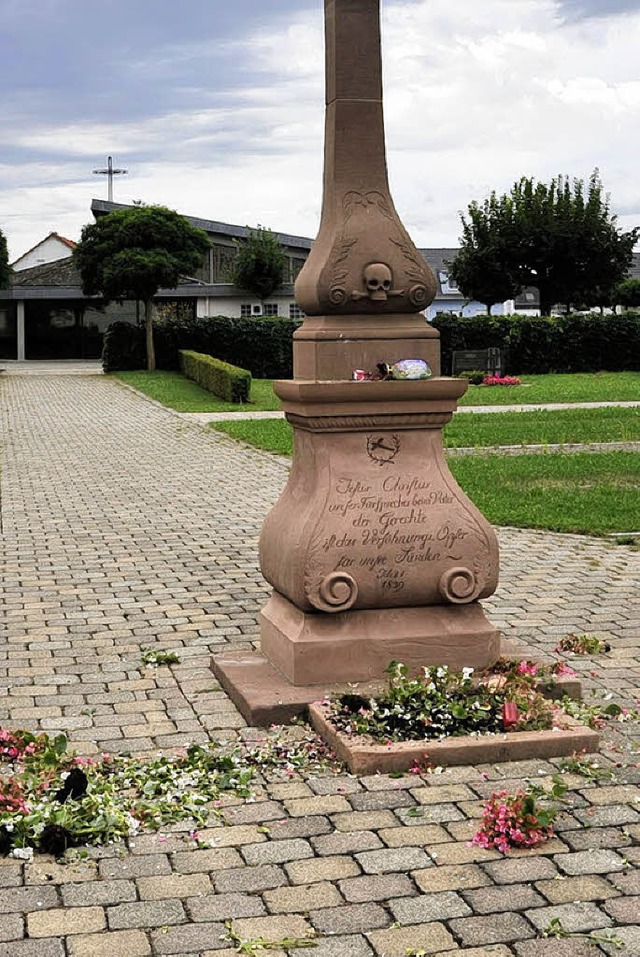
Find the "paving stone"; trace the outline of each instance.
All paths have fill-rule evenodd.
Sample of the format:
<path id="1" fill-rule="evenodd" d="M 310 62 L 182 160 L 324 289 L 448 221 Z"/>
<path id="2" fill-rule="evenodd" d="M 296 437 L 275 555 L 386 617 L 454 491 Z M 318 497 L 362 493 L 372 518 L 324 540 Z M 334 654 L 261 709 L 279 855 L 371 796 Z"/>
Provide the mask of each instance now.
<path id="1" fill-rule="evenodd" d="M 211 922 L 228 920 L 232 915 L 234 919 L 238 918 L 263 916 L 266 912 L 260 897 L 256 895 L 236 893 L 220 894 L 211 893 L 205 896 L 188 898 L 185 903 L 189 915 L 192 920 L 199 922 Z"/>
<path id="2" fill-rule="evenodd" d="M 295 884 L 309 884 L 322 881 L 334 881 L 360 874 L 361 870 L 357 862 L 348 856 L 336 856 L 334 857 L 314 858 L 310 860 L 297 861 L 286 864 L 285 869 L 291 881 Z"/>
<path id="3" fill-rule="evenodd" d="M 24 912 L 55 907 L 59 904 L 58 894 L 53 887 L 41 887 L 37 887 L 4 889 L 0 895 L 0 913 Z"/>
<path id="4" fill-rule="evenodd" d="M 312 838 L 310 842 L 317 854 L 323 856 L 330 855 L 353 854 L 364 851 L 383 848 L 383 843 L 375 833 L 370 831 L 359 831 L 341 832 L 336 831 L 328 834 Z"/>
<path id="5" fill-rule="evenodd" d="M 446 865 L 412 872 L 412 877 L 420 889 L 427 894 L 450 890 L 462 890 L 487 885 L 491 883 L 490 879 L 478 865 L 471 864 L 467 865 Z"/>
<path id="6" fill-rule="evenodd" d="M 392 928 L 370 932 L 367 936 L 376 954 L 380 957 L 402 957 L 413 950 L 422 951 L 426 954 L 434 954 L 451 948 L 454 943 L 454 939 L 442 923 L 429 923 L 399 928 Z"/>
<path id="7" fill-rule="evenodd" d="M 136 883 L 141 901 L 163 900 L 171 898 L 181 898 L 202 896 L 212 894 L 212 883 L 206 874 L 197 873 L 195 874 L 175 874 L 159 877 L 151 877 L 139 878 Z"/>
<path id="8" fill-rule="evenodd" d="M 224 817 L 229 824 L 236 825 L 252 823 L 262 823 L 285 818 L 284 810 L 282 804 L 272 801 L 263 801 L 252 804 L 247 804 L 237 807 L 225 812 Z"/>
<path id="9" fill-rule="evenodd" d="M 313 857 L 315 852 L 307 841 L 299 839 L 281 840 L 260 844 L 244 846 L 241 852 L 248 865 L 269 864 L 276 864 Z"/>
<path id="10" fill-rule="evenodd" d="M 498 851 L 484 849 L 474 845 L 470 845 L 468 841 L 438 844 L 433 849 L 428 848 L 429 856 L 439 865 L 463 864 L 495 860 L 501 856 Z"/>
<path id="11" fill-rule="evenodd" d="M 463 952 L 458 948 L 454 950 L 439 954 L 437 957 L 456 957 L 462 952 L 465 957 L 513 957 L 513 951 L 504 945 L 489 945 L 486 949 L 485 947 L 475 948 L 465 948 Z"/>
<path id="12" fill-rule="evenodd" d="M 559 880 L 536 881 L 535 888 L 553 904 L 558 904 L 576 901 L 605 900 L 618 896 L 619 892 L 611 883 L 601 877 L 594 875 L 584 875 L 575 877 L 566 877 Z"/>
<path id="13" fill-rule="evenodd" d="M 339 936 L 329 939 L 321 939 L 317 941 L 317 945 L 313 950 L 314 957 L 372 957 L 373 951 L 365 939 L 358 935 L 350 935 L 346 936 Z M 294 948 L 289 950 L 289 957 L 308 957 L 310 951 L 306 948 Z"/>
<path id="14" fill-rule="evenodd" d="M 391 923 L 391 919 L 388 914 L 378 903 L 362 903 L 360 904 L 342 904 L 342 906 L 325 909 L 312 910 L 309 914 L 309 919 L 318 933 L 325 935 L 331 935 L 340 934 L 345 935 L 364 932 L 385 927 Z"/>
<path id="15" fill-rule="evenodd" d="M 515 943 L 514 947 L 517 957 L 595 957 L 598 952 L 587 941 L 572 939 L 559 940 L 554 938 L 540 940 L 534 940 Z"/>
<path id="16" fill-rule="evenodd" d="M 396 847 L 428 845 L 450 842 L 450 837 L 446 830 L 438 825 L 420 824 L 412 827 L 401 826 L 392 828 L 382 828 L 377 835 L 390 847 Z"/>
<path id="17" fill-rule="evenodd" d="M 640 895 L 640 869 L 626 869 L 622 871 L 607 875 L 608 880 L 613 886 L 624 894 L 635 895 Z"/>
<path id="18" fill-rule="evenodd" d="M 483 864 L 483 869 L 496 882 L 502 884 L 521 883 L 554 878 L 558 874 L 558 870 L 553 861 L 545 858 L 504 859 Z"/>
<path id="19" fill-rule="evenodd" d="M 136 887 L 133 881 L 120 880 L 106 881 L 92 881 L 81 884 L 70 884 L 61 886 L 62 901 L 66 907 L 81 907 L 93 905 L 103 906 L 137 900 Z"/>
<path id="20" fill-rule="evenodd" d="M 164 853 L 137 857 L 131 856 L 124 858 L 108 858 L 99 862 L 99 875 L 105 879 L 128 879 L 147 876 L 171 874 L 171 867 L 168 856 Z"/>
<path id="21" fill-rule="evenodd" d="M 477 916 L 450 920 L 449 925 L 454 934 L 459 938 L 464 946 L 474 946 L 515 941 L 535 936 L 535 931 L 525 918 L 518 914 L 501 913 L 488 916 Z"/>
<path id="22" fill-rule="evenodd" d="M 223 923 L 193 923 L 163 928 L 151 932 L 151 940 L 153 951 L 156 955 L 170 955 L 175 954 L 186 955 L 193 954 L 197 955 L 200 951 L 209 950 L 213 951 L 227 949 L 226 929 Z"/>
<path id="23" fill-rule="evenodd" d="M 617 924 L 632 924 L 640 922 L 640 896 L 634 897 L 627 897 L 610 900 L 602 906 L 607 914 L 611 916 Z"/>
<path id="24" fill-rule="evenodd" d="M 613 827 L 593 827 L 585 828 L 581 825 L 577 831 L 562 830 L 562 839 L 572 851 L 591 850 L 606 848 L 613 849 L 627 847 L 630 843 L 630 837 L 619 828 Z"/>
<path id="25" fill-rule="evenodd" d="M 599 947 L 607 954 L 625 954 L 631 957 L 640 954 L 640 924 L 615 927 L 615 936 L 621 939 L 623 946 L 621 950 L 617 945 L 600 943 Z M 587 956 L 592 957 L 592 955 Z"/>
<path id="26" fill-rule="evenodd" d="M 285 806 L 289 814 L 293 817 L 305 817 L 315 815 L 323 815 L 344 813 L 350 811 L 350 805 L 348 800 L 343 795 L 327 795 L 308 798 L 296 799 L 285 801 Z"/>
<path id="27" fill-rule="evenodd" d="M 146 957 L 151 954 L 150 944 L 145 934 L 138 930 L 128 930 L 78 936 L 69 940 L 68 949 L 69 957 Z"/>
<path id="28" fill-rule="evenodd" d="M 372 851 L 356 854 L 355 858 L 361 866 L 363 871 L 370 874 L 382 874 L 396 871 L 403 872 L 427 867 L 431 861 L 424 851 L 416 847 L 399 847 Z"/>
<path id="29" fill-rule="evenodd" d="M 11 941 L 10 943 L 0 943 L 0 957 L 65 957 L 65 949 L 64 944 L 58 937 L 49 939 Z"/>
<path id="30" fill-rule="evenodd" d="M 388 808 L 393 809 L 401 807 L 406 807 L 415 806 L 416 802 L 406 791 L 397 791 L 356 792 L 350 795 L 348 801 L 355 811 L 370 811 Z"/>
<path id="31" fill-rule="evenodd" d="M 311 816 L 275 821 L 265 826 L 268 830 L 269 837 L 272 841 L 287 840 L 297 838 L 309 838 L 319 835 L 325 835 L 333 832 L 333 826 L 329 818 L 321 816 Z"/>
<path id="32" fill-rule="evenodd" d="M 569 904 L 564 904 L 548 907 L 544 907 L 526 911 L 526 916 L 541 932 L 555 919 L 559 919 L 566 930 L 572 932 L 582 932 L 609 926 L 613 923 L 610 918 L 595 903 L 574 901 Z"/>
<path id="33" fill-rule="evenodd" d="M 301 916 L 290 914 L 285 915 L 274 915 L 251 918 L 234 919 L 233 924 L 234 932 L 243 939 L 252 939 L 263 938 L 269 941 L 278 941 L 285 937 L 302 938 L 315 936 L 313 929 L 308 921 Z"/>
<path id="34" fill-rule="evenodd" d="M 454 917 L 466 916 L 472 913 L 470 908 L 459 895 L 450 890 L 441 893 L 425 894 L 414 897 L 393 898 L 388 901 L 388 905 L 395 919 L 402 924 L 411 924 L 428 923 L 432 921 L 447 920 Z"/>
<path id="35" fill-rule="evenodd" d="M 474 913 L 481 915 L 509 911 L 522 911 L 528 908 L 546 905 L 547 901 L 531 887 L 527 884 L 510 884 L 507 891 L 504 886 L 486 887 L 463 892 L 464 900 L 470 905 Z"/>
<path id="36" fill-rule="evenodd" d="M 186 917 L 184 908 L 179 900 L 158 900 L 127 903 L 110 907 L 107 910 L 109 928 L 113 930 L 171 925 L 185 921 Z"/>
<path id="37" fill-rule="evenodd" d="M 0 888 L 15 886 L 19 886 L 22 882 L 22 865 L 19 863 L 0 858 Z"/>
<path id="38" fill-rule="evenodd" d="M 353 811 L 349 813 L 339 814 L 333 816 L 332 821 L 337 831 L 374 831 L 383 828 L 394 827 L 398 825 L 398 820 L 392 811 L 388 810 L 382 810 L 378 811 Z"/>
<path id="39" fill-rule="evenodd" d="M 306 885 L 299 885 L 268 890 L 263 893 L 264 902 L 271 913 L 291 913 L 300 912 L 307 913 L 314 909 L 321 909 L 338 906 L 345 901 L 336 887 L 328 881 Z"/>
<path id="40" fill-rule="evenodd" d="M 409 877 L 399 874 L 390 874 L 381 876 L 368 875 L 339 881 L 338 888 L 348 902 L 386 901 L 394 897 L 402 897 L 417 894 L 416 889 Z"/>
<path id="41" fill-rule="evenodd" d="M 216 872 L 211 875 L 216 893 L 253 893 L 284 885 L 288 883 L 286 875 L 281 868 L 273 865 L 266 865 L 250 868 L 246 867 Z"/>
<path id="42" fill-rule="evenodd" d="M 448 803 L 451 804 L 460 801 L 473 801 L 477 799 L 477 795 L 467 786 L 463 784 L 445 784 L 443 785 L 413 788 L 411 791 L 412 796 L 422 805 L 431 805 Z"/>
<path id="43" fill-rule="evenodd" d="M 4 915 L 0 921 L 0 942 L 20 939 L 23 935 L 23 919 L 21 915 L 15 914 Z"/>
<path id="44" fill-rule="evenodd" d="M 226 847 L 222 848 L 200 849 L 175 853 L 172 858 L 174 868 L 178 873 L 189 874 L 200 872 L 213 872 L 240 867 L 243 862 L 239 852 L 233 848 Z"/>
<path id="45" fill-rule="evenodd" d="M 27 934 L 32 938 L 45 937 L 61 937 L 74 934 L 85 934 L 102 930 L 107 926 L 104 911 L 101 907 L 86 907 L 72 908 L 68 907 L 30 913 L 27 917 Z"/>
<path id="46" fill-rule="evenodd" d="M 594 874 L 604 874 L 617 869 L 622 869 L 624 865 L 623 857 L 611 850 L 600 849 L 599 850 L 569 853 L 557 857 L 556 862 L 562 871 L 569 875 Z"/>

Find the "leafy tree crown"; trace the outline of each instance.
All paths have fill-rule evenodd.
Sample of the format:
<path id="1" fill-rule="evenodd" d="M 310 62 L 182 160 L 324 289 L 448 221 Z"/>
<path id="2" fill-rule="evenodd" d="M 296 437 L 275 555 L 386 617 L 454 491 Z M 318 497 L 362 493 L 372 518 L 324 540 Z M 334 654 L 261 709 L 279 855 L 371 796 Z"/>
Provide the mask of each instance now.
<path id="1" fill-rule="evenodd" d="M 206 232 L 193 226 L 186 218 L 167 208 L 160 206 L 138 206 L 112 212 L 83 228 L 80 241 L 72 253 L 81 275 L 84 295 L 101 295 L 107 300 L 131 299 L 150 300 L 160 288 L 175 288 L 181 276 L 189 276 L 198 270 L 210 245 Z"/>
<path id="2" fill-rule="evenodd" d="M 239 248 L 232 272 L 232 282 L 239 288 L 255 295 L 263 301 L 274 293 L 283 284 L 286 265 L 286 255 L 276 236 L 270 231 L 259 226 L 256 230 L 249 228 L 246 240 L 239 244 Z"/>

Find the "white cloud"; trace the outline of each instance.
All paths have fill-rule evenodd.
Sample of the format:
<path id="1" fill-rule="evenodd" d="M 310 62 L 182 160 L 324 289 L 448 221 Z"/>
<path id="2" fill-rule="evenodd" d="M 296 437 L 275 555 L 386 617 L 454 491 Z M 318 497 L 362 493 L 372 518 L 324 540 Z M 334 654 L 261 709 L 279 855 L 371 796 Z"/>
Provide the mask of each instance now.
<path id="1" fill-rule="evenodd" d="M 416 242 L 421 246 L 454 244 L 459 234 L 458 212 L 493 189 L 504 192 L 523 174 L 546 180 L 560 172 L 586 179 L 597 165 L 625 229 L 639 222 L 636 157 L 640 151 L 640 12 L 594 21 L 566 21 L 559 3 L 549 0 L 417 0 L 388 0 L 384 7 L 385 110 L 390 178 L 396 206 Z M 253 75 L 251 85 L 213 91 L 204 89 L 196 69 L 204 46 L 194 42 L 194 72 L 182 90 L 191 107 L 136 122 L 56 125 L 54 120 L 13 131 L 13 144 L 36 156 L 40 150 L 69 165 L 69 179 L 62 186 L 35 162 L 3 183 L 0 199 L 15 255 L 51 228 L 76 232 L 89 217 L 89 196 L 104 193 L 89 171 L 110 152 L 131 174 L 115 184 L 116 200 L 161 202 L 190 214 L 242 224 L 259 222 L 292 233 L 315 235 L 320 211 L 323 108 L 323 48 L 321 15 L 317 9 L 226 47 L 225 56 L 246 64 Z M 182 45 L 176 52 L 183 75 L 190 51 Z M 167 48 L 158 54 L 166 70 Z M 154 82 L 158 82 L 152 63 L 146 64 Z"/>

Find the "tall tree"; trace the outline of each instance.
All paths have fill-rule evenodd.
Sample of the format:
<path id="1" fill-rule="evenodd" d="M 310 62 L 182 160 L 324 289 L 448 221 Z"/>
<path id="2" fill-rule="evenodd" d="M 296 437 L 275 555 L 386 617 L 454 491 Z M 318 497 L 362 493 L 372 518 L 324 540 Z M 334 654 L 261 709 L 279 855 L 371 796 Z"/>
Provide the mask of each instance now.
<path id="1" fill-rule="evenodd" d="M 505 227 L 510 223 L 510 208 L 506 197 L 499 198 L 493 194 L 480 205 L 474 201 L 468 208 L 468 218 L 461 216 L 463 232 L 460 249 L 455 259 L 448 264 L 449 274 L 465 297 L 483 303 L 490 315 L 492 305 L 515 297 L 522 290 L 505 268 L 508 241 Z"/>
<path id="2" fill-rule="evenodd" d="M 137 206 L 115 211 L 82 228 L 80 241 L 72 253 L 82 278 L 84 295 L 102 295 L 105 301 L 132 299 L 140 300 L 144 303 L 147 368 L 151 371 L 155 369 L 155 351 L 153 337 L 154 298 L 160 288 L 175 288 L 181 276 L 191 275 L 201 267 L 204 256 L 210 246 L 206 232 L 193 226 L 187 219 L 176 212 L 161 206 Z"/>
<path id="3" fill-rule="evenodd" d="M 248 227 L 248 238 L 241 242 L 232 272 L 232 281 L 237 287 L 255 295 L 263 301 L 274 293 L 283 284 L 286 267 L 286 255 L 276 236 L 267 229 L 259 226 L 255 231 Z"/>
<path id="4" fill-rule="evenodd" d="M 584 181 L 560 175 L 547 184 L 537 183 L 531 178 L 523 178 L 514 184 L 509 194 L 498 197 L 494 191 L 481 207 L 475 202 L 469 208 L 469 220 L 461 217 L 470 234 L 462 237 L 462 253 L 468 247 L 477 252 L 491 253 L 491 262 L 501 264 L 504 277 L 515 287 L 534 286 L 539 290 L 541 314 L 548 315 L 554 304 L 594 300 L 613 287 L 626 275 L 640 228 L 624 233 L 617 228 L 615 216 L 611 214 L 609 197 L 604 195 L 599 173 L 595 169 L 586 186 Z"/>
<path id="5" fill-rule="evenodd" d="M 9 283 L 11 276 L 11 269 L 8 260 L 8 251 L 6 239 L 1 230 L 0 232 L 0 289 L 6 287 Z"/>

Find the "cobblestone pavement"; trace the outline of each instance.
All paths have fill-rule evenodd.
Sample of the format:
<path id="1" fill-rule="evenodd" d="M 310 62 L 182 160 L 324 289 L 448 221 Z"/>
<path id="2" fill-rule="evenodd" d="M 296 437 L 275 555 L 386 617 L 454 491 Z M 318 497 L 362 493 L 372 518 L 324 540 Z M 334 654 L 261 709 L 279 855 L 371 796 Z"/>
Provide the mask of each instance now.
<path id="1" fill-rule="evenodd" d="M 628 955 L 640 955 L 640 781 L 637 722 L 607 728 L 601 764 L 613 767 L 615 779 L 603 786 L 578 775 L 564 775 L 571 788 L 554 840 L 536 849 L 503 855 L 469 846 L 483 798 L 499 787 L 519 786 L 527 775 L 546 780 L 557 760 L 452 769 L 438 775 L 358 777 L 307 772 L 261 780 L 253 801 L 226 806 L 209 850 L 187 850 L 182 833 L 142 834 L 123 847 L 96 848 L 85 861 L 62 865 L 43 855 L 28 863 L 0 857 L 0 957 L 139 957 L 171 954 L 228 957 L 237 952 L 224 937 L 224 920 L 233 916 L 237 933 L 245 939 L 317 936 L 315 950 L 292 948 L 293 957 L 398 957 L 409 953 L 477 957 L 586 957 L 614 947 L 592 948 L 584 938 L 544 939 L 541 933 L 556 916 L 570 933 L 616 928 Z M 0 621 L 0 720 L 4 725 L 66 731 L 78 751 L 168 751 L 192 742 L 254 737 L 213 679 L 207 665 L 212 651 L 249 645 L 257 639 L 256 615 L 268 592 L 257 568 L 257 539 L 262 519 L 286 480 L 286 464 L 187 421 L 99 375 L 4 376 L 2 387 L 2 617 Z M 640 697 L 640 605 L 637 550 L 577 536 L 502 529 L 502 585 L 486 606 L 493 621 L 530 651 L 552 652 L 560 635 L 594 632 L 613 645 L 606 656 L 570 658 L 586 684 L 629 706 Z M 142 647 L 179 651 L 182 663 L 152 670 L 141 667 Z"/>

